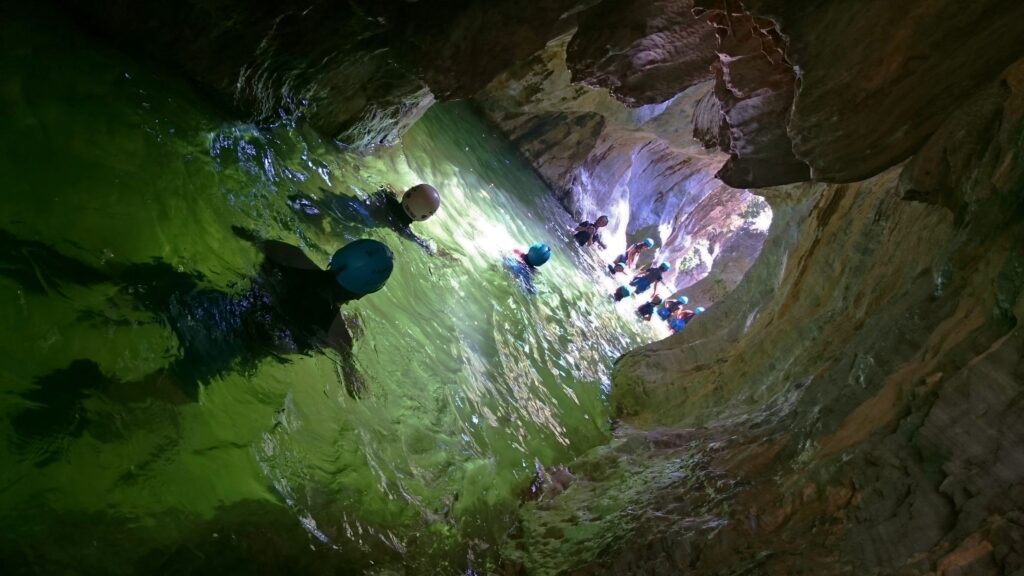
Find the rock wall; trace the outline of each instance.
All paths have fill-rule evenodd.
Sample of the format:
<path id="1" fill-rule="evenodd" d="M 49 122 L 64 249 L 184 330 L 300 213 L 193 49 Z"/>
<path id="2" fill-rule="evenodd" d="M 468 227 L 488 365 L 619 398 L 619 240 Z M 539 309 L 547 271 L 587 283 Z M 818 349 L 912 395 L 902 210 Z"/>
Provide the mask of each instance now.
<path id="1" fill-rule="evenodd" d="M 680 291 L 698 295 L 696 302 L 707 307 L 733 288 L 759 253 L 770 218 L 770 210 L 746 210 L 760 201 L 746 190 L 729 187 L 714 177 L 727 155 L 706 149 L 693 136 L 690 127 L 695 108 L 712 91 L 709 68 L 693 87 L 663 103 L 627 109 L 620 101 L 623 96 L 573 82 L 578 73 L 567 66 L 566 55 L 586 30 L 584 18 L 578 32 L 558 38 L 532 58 L 498 76 L 476 99 L 484 113 L 514 142 L 553 189 L 560 202 L 578 219 L 593 219 L 602 214 L 610 215 L 611 223 L 604 236 L 610 247 L 600 255 L 608 262 L 630 243 L 648 237 L 655 239 L 657 251 L 643 262 L 666 260 L 674 265 L 667 279 Z M 655 66 L 632 77 L 631 87 L 665 83 L 680 67 L 671 63 L 663 69 Z M 611 69 L 602 79 L 622 72 L 622 64 L 603 62 L 599 65 Z M 710 275 L 702 288 L 692 293 L 688 287 Z"/>
<path id="2" fill-rule="evenodd" d="M 116 0 L 100 3 L 71 0 L 59 4 L 87 27 L 102 34 L 128 50 L 141 53 L 179 70 L 214 98 L 246 116 L 265 122 L 302 115 L 315 129 L 346 144 L 365 148 L 394 142 L 429 106 L 433 100 L 470 97 L 502 70 L 535 52 L 574 21 L 571 13 L 589 4 L 584 0 L 557 0 L 535 3 L 506 0 L 484 3 L 467 0 L 406 1 L 402 0 L 333 2 L 326 0 L 240 1 L 191 0 L 186 2 L 164 2 L 156 0 Z"/>
<path id="3" fill-rule="evenodd" d="M 798 184 L 763 191 L 775 211 L 769 237 L 757 262 L 730 295 L 680 334 L 625 355 L 617 362 L 612 403 L 622 420 L 616 441 L 569 466 L 577 481 L 561 495 L 524 506 L 522 529 L 507 543 L 508 574 L 1015 574 L 1024 571 L 1024 371 L 1024 139 L 1024 59 L 978 91 L 943 122 L 911 160 L 860 182 L 842 185 Z"/>

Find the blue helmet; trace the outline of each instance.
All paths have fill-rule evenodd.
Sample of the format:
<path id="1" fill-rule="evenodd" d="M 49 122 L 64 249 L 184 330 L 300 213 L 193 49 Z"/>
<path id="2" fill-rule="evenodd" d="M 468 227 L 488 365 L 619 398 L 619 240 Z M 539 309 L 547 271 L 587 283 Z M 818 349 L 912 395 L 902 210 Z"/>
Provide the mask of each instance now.
<path id="1" fill-rule="evenodd" d="M 525 259 L 528 264 L 534 267 L 539 267 L 548 261 L 551 256 L 551 250 L 545 243 L 534 243 L 529 249 Z"/>
<path id="2" fill-rule="evenodd" d="M 683 296 L 679 296 L 676 300 L 681 304 L 684 305 L 688 304 L 689 300 L 685 295 L 681 295 Z"/>
<path id="3" fill-rule="evenodd" d="M 706 311 L 704 307 L 696 307 L 693 311 L 697 314 L 701 314 Z"/>
<path id="4" fill-rule="evenodd" d="M 642 242 L 649 248 L 653 248 L 654 244 L 654 242 L 651 238 L 647 238 Z"/>
<path id="5" fill-rule="evenodd" d="M 631 293 L 631 291 L 629 287 L 625 285 L 621 285 L 616 291 L 616 295 L 617 294 L 623 297 L 629 296 Z"/>
<path id="6" fill-rule="evenodd" d="M 667 271 L 671 268 L 670 264 L 666 262 L 662 262 L 659 266 L 659 269 L 663 271 Z"/>
<path id="7" fill-rule="evenodd" d="M 393 254 L 387 246 L 378 241 L 364 238 L 351 242 L 335 252 L 330 261 L 329 271 L 333 273 L 338 284 L 348 292 L 361 296 L 376 292 L 382 288 L 392 273 L 393 267 Z"/>

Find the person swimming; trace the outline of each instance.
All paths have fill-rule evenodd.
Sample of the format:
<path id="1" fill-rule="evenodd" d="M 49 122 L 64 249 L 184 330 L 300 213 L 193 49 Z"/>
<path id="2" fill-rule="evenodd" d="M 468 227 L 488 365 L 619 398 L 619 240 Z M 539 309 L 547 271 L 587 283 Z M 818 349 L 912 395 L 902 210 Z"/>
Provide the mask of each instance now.
<path id="1" fill-rule="evenodd" d="M 23 268 L 36 268 L 36 274 L 56 283 L 111 284 L 118 287 L 117 293 L 165 323 L 178 339 L 180 352 L 168 366 L 144 378 L 141 383 L 122 383 L 122 391 L 162 390 L 161 396 L 173 402 L 196 401 L 201 386 L 230 371 L 247 373 L 255 370 L 259 362 L 269 357 L 284 361 L 288 355 L 304 355 L 330 347 L 339 353 L 345 388 L 355 398 L 366 387 L 351 352 L 354 341 L 348 320 L 339 312 L 339 306 L 381 290 L 393 271 L 393 255 L 387 246 L 371 238 L 353 241 L 335 252 L 326 268 L 319 266 L 299 248 L 284 242 L 260 239 L 247 229 L 233 228 L 236 235 L 258 247 L 263 256 L 258 270 L 241 293 L 231 293 L 206 287 L 206 278 L 200 273 L 182 271 L 163 260 L 128 264 L 110 263 L 99 269 L 70 258 L 41 243 L 14 239 L 8 234 L 0 235 L 0 244 L 16 244 L 20 248 L 0 260 L 0 273 L 18 281 Z"/>
<path id="2" fill-rule="evenodd" d="M 655 293 L 648 302 L 638 307 L 636 311 L 638 317 L 646 321 L 650 320 L 655 312 L 657 306 L 659 306 L 662 302 L 662 298 Z"/>
<path id="3" fill-rule="evenodd" d="M 600 235 L 600 228 L 607 226 L 609 221 L 607 216 L 601 215 L 595 222 L 583 221 L 576 227 L 573 233 L 575 239 L 579 246 L 591 246 L 595 243 L 603 249 L 608 248 L 603 242 Z"/>
<path id="4" fill-rule="evenodd" d="M 440 193 L 431 185 L 422 183 L 410 188 L 403 193 L 400 200 L 396 190 L 389 185 L 383 186 L 366 200 L 336 194 L 326 189 L 320 189 L 324 196 L 320 199 L 299 195 L 289 196 L 289 203 L 295 211 L 309 219 L 322 221 L 325 211 L 346 223 L 368 228 L 379 227 L 388 227 L 405 239 L 414 242 L 430 255 L 435 255 L 435 249 L 429 241 L 417 235 L 412 228 L 414 223 L 427 220 L 439 210 L 441 203 Z"/>
<path id="5" fill-rule="evenodd" d="M 676 333 L 683 329 L 696 316 L 701 314 L 706 310 L 702 307 L 697 307 L 692 310 L 680 308 L 673 313 L 669 320 L 669 327 L 672 333 Z"/>
<path id="6" fill-rule="evenodd" d="M 667 302 L 658 310 L 658 314 L 665 322 L 669 321 L 672 314 L 673 314 L 682 307 L 688 304 L 689 300 L 684 294 L 675 299 Z"/>
<path id="7" fill-rule="evenodd" d="M 518 249 L 513 250 L 514 258 L 505 257 L 504 261 L 506 269 L 510 271 L 527 293 L 536 294 L 537 290 L 533 280 L 535 274 L 539 271 L 539 267 L 549 261 L 552 253 L 550 247 L 543 243 L 534 243 L 525 251 Z"/>
<path id="8" fill-rule="evenodd" d="M 630 281 L 630 285 L 635 287 L 635 292 L 639 294 L 644 292 L 649 288 L 653 286 L 656 293 L 658 285 L 662 282 L 664 273 L 670 269 L 670 265 L 666 262 L 662 262 L 658 267 L 649 267 L 637 275 Z"/>
<path id="9" fill-rule="evenodd" d="M 618 288 L 613 292 L 612 297 L 615 302 L 619 302 L 624 299 L 631 295 L 631 289 L 627 286 L 623 285 Z"/>
<path id="10" fill-rule="evenodd" d="M 638 242 L 628 247 L 626 251 L 618 256 L 608 267 L 609 273 L 613 276 L 617 273 L 625 272 L 625 268 L 634 266 L 639 255 L 645 250 L 654 247 L 654 242 L 651 238 L 647 238 L 641 242 Z"/>

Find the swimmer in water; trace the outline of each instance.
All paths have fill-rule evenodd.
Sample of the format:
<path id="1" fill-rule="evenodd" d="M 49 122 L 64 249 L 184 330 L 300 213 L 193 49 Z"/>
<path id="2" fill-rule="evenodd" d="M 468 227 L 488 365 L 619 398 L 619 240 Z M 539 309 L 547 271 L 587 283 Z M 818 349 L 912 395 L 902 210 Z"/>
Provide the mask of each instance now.
<path id="1" fill-rule="evenodd" d="M 607 215 L 601 215 L 595 222 L 583 221 L 573 230 L 574 238 L 579 246 L 591 246 L 596 244 L 605 250 L 606 246 L 601 239 L 600 232 L 600 228 L 607 226 L 609 222 Z"/>
<path id="2" fill-rule="evenodd" d="M 658 310 L 659 317 L 668 322 L 673 314 L 688 304 L 689 300 L 684 294 L 675 299 L 667 302 Z"/>
<path id="3" fill-rule="evenodd" d="M 664 274 L 670 269 L 670 265 L 666 262 L 662 262 L 658 267 L 649 267 L 637 275 L 630 281 L 630 285 L 635 287 L 635 292 L 638 294 L 642 293 L 653 286 L 656 293 L 659 284 L 662 282 Z"/>
<path id="4" fill-rule="evenodd" d="M 632 268 L 635 264 L 637 259 L 642 252 L 653 247 L 655 242 L 650 238 L 646 238 L 644 241 L 636 243 L 627 248 L 625 253 L 619 255 L 612 263 L 608 265 L 609 274 L 613 276 L 618 273 L 624 272 L 626 268 Z"/>
<path id="5" fill-rule="evenodd" d="M 615 302 L 619 302 L 627 297 L 631 296 L 631 291 L 629 287 L 623 285 L 618 288 L 613 292 L 612 297 Z"/>
<path id="6" fill-rule="evenodd" d="M 656 307 L 662 303 L 662 298 L 655 293 L 648 302 L 638 307 L 636 311 L 638 317 L 639 317 L 646 321 L 649 321 L 655 313 Z"/>
<path id="7" fill-rule="evenodd" d="M 196 401 L 201 386 L 228 372 L 252 373 L 263 359 L 274 358 L 285 363 L 287 355 L 305 355 L 328 348 L 338 351 L 345 388 L 355 398 L 366 387 L 352 355 L 353 337 L 349 323 L 338 307 L 382 289 L 393 269 L 393 254 L 383 243 L 367 239 L 356 240 L 336 251 L 324 269 L 295 246 L 275 240 L 261 240 L 245 229 L 234 228 L 236 234 L 259 249 L 263 257 L 258 271 L 239 294 L 209 288 L 203 274 L 182 271 L 164 260 L 129 264 L 109 263 L 100 268 L 74 260 L 41 243 L 19 239 L 0 230 L 0 247 L 6 248 L 0 259 L 0 273 L 22 283 L 29 291 L 35 287 L 24 272 L 47 281 L 41 287 L 74 284 L 112 284 L 119 288 L 117 292 L 167 325 L 178 338 L 180 353 L 169 365 L 139 382 L 124 383 L 116 387 L 119 395 L 130 400 L 143 400 L 146 394 L 174 402 Z"/>
<path id="8" fill-rule="evenodd" d="M 505 266 L 517 279 L 527 293 L 536 295 L 537 291 L 532 278 L 539 271 L 539 267 L 546 263 L 551 257 L 551 249 L 546 243 L 534 243 L 525 251 L 517 249 L 513 251 L 515 258 L 505 258 Z"/>
<path id="9" fill-rule="evenodd" d="M 669 320 L 669 326 L 672 332 L 676 333 L 683 329 L 695 316 L 701 314 L 706 310 L 702 307 L 697 307 L 693 310 L 680 308 L 673 313 Z"/>
<path id="10" fill-rule="evenodd" d="M 289 203 L 293 209 L 308 219 L 320 221 L 322 226 L 325 211 L 346 223 L 367 228 L 380 227 L 388 227 L 405 239 L 414 242 L 430 255 L 434 255 L 435 251 L 430 242 L 416 234 L 413 229 L 413 224 L 427 220 L 439 210 L 441 203 L 440 193 L 432 186 L 421 183 L 406 190 L 400 198 L 395 190 L 389 185 L 383 186 L 366 200 L 335 194 L 322 188 L 323 198 L 319 199 L 298 195 L 290 196 Z M 440 251 L 442 256 L 451 256 L 448 252 Z"/>

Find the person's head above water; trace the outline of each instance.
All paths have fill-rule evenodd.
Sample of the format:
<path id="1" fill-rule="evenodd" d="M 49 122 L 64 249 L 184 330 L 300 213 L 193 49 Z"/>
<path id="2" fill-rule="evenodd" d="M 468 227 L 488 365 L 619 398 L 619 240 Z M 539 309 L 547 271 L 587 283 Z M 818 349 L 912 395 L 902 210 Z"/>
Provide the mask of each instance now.
<path id="1" fill-rule="evenodd" d="M 348 244 L 335 252 L 330 261 L 328 270 L 333 274 L 338 284 L 347 291 L 358 296 L 363 296 L 380 290 L 389 278 L 393 269 L 393 255 L 390 249 L 381 242 L 370 239 L 359 239 Z"/>
<path id="2" fill-rule="evenodd" d="M 530 247 L 524 258 L 527 264 L 534 267 L 539 267 L 548 261 L 551 256 L 551 250 L 545 243 L 533 243 Z"/>
<path id="3" fill-rule="evenodd" d="M 671 267 L 668 262 L 662 262 L 659 266 L 658 268 L 663 272 L 667 272 Z"/>
<path id="4" fill-rule="evenodd" d="M 699 306 L 695 308 L 694 311 L 697 314 L 701 314 L 705 312 L 705 308 L 703 307 L 699 307 Z"/>
<path id="5" fill-rule="evenodd" d="M 595 226 L 598 227 L 603 227 L 608 225 L 609 221 L 608 217 L 605 215 L 600 215 L 595 222 Z"/>
<path id="6" fill-rule="evenodd" d="M 409 189 L 405 192 L 401 202 L 401 206 L 408 217 L 413 221 L 423 221 L 431 217 L 439 208 L 441 203 L 441 199 L 438 191 L 430 185 L 421 183 Z"/>
<path id="7" fill-rule="evenodd" d="M 654 245 L 654 241 L 650 238 L 646 238 L 643 242 L 644 245 L 648 248 L 653 248 Z"/>

